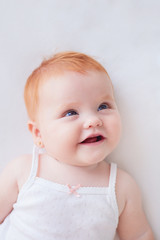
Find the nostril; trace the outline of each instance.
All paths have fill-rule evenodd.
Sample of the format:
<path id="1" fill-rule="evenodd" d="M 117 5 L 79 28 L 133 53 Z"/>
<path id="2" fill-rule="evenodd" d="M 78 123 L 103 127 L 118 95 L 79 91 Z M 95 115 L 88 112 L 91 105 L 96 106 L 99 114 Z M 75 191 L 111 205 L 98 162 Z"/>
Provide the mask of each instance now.
<path id="1" fill-rule="evenodd" d="M 87 128 L 97 127 L 101 127 L 102 126 L 102 122 L 101 119 L 97 118 L 91 120 L 87 120 L 84 124 L 84 127 Z"/>

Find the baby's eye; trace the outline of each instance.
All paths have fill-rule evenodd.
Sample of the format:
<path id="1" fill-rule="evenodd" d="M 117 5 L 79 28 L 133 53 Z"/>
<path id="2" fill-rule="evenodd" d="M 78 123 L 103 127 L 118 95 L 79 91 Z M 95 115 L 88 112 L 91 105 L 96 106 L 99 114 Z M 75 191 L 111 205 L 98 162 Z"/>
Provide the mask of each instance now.
<path id="1" fill-rule="evenodd" d="M 98 108 L 98 112 L 99 111 L 106 109 L 109 109 L 109 105 L 106 103 L 101 104 Z"/>
<path id="2" fill-rule="evenodd" d="M 77 115 L 79 114 L 74 110 L 70 110 L 68 111 L 63 115 L 66 117 Z"/>

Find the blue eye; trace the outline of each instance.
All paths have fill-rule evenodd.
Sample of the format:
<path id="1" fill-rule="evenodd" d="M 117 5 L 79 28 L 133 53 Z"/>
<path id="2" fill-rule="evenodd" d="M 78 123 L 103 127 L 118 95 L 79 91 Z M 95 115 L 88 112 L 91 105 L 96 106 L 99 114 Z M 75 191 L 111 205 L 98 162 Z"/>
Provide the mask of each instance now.
<path id="1" fill-rule="evenodd" d="M 77 115 L 79 114 L 74 110 L 70 110 L 66 112 L 65 115 L 67 117 Z"/>
<path id="2" fill-rule="evenodd" d="M 103 109 L 108 109 L 109 107 L 110 106 L 106 103 L 101 104 L 98 108 L 98 111 L 105 110 Z"/>

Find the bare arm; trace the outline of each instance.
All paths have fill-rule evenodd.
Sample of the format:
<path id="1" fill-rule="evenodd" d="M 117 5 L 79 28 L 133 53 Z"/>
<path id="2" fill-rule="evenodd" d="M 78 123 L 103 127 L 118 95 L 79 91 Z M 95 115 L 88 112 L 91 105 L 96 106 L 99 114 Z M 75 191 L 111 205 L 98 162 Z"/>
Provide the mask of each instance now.
<path id="1" fill-rule="evenodd" d="M 20 188 L 22 187 L 27 178 L 28 177 L 31 165 L 31 159 L 30 155 L 24 155 L 10 162 L 3 171 L 1 175 L 0 176 L 0 223 L 2 223 L 7 216 L 13 209 L 13 204 L 16 202 Z"/>
<path id="2" fill-rule="evenodd" d="M 122 177 L 121 175 L 121 186 L 123 183 L 122 191 L 121 193 L 118 190 L 118 197 L 120 200 L 120 194 L 121 194 L 123 193 L 125 197 L 123 202 L 124 202 L 123 208 L 120 215 L 119 219 L 119 223 L 117 231 L 121 240 L 154 240 L 153 234 L 151 229 L 148 223 L 142 207 L 142 203 L 140 191 L 132 177 L 131 177 L 126 173 L 121 174 L 123 173 L 120 174 L 124 176 Z"/>
<path id="3" fill-rule="evenodd" d="M 4 222 L 3 221 L 10 212 L 12 211 L 13 205 L 16 201 L 18 193 L 18 188 L 16 176 L 16 171 L 14 163 L 16 161 L 12 161 L 12 162 L 8 164 L 6 168 L 5 168 L 0 176 L 0 223 Z"/>

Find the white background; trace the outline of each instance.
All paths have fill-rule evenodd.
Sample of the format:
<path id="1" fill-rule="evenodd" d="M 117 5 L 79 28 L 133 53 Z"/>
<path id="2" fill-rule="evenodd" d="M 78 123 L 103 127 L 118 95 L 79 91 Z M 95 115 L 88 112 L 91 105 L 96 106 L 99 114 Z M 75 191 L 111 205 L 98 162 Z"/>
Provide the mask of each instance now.
<path id="1" fill-rule="evenodd" d="M 150 0 L 56 0 L 0 0 L 0 97 L 0 144 L 1 148 L 0 169 L 1 171 L 7 162 L 23 153 L 27 153 L 32 151 L 32 139 L 27 129 L 27 116 L 24 105 L 23 98 L 23 89 L 27 78 L 33 69 L 38 66 L 44 57 L 51 56 L 55 51 L 68 50 L 82 51 L 94 57 L 104 65 L 108 71 L 114 85 L 117 102 L 122 117 L 123 131 L 121 142 L 116 150 L 110 155 L 108 159 L 118 163 L 120 167 L 128 171 L 136 180 L 141 188 L 145 211 L 156 236 L 156 240 L 160 239 L 160 146 L 160 34 L 160 0 Z"/>

